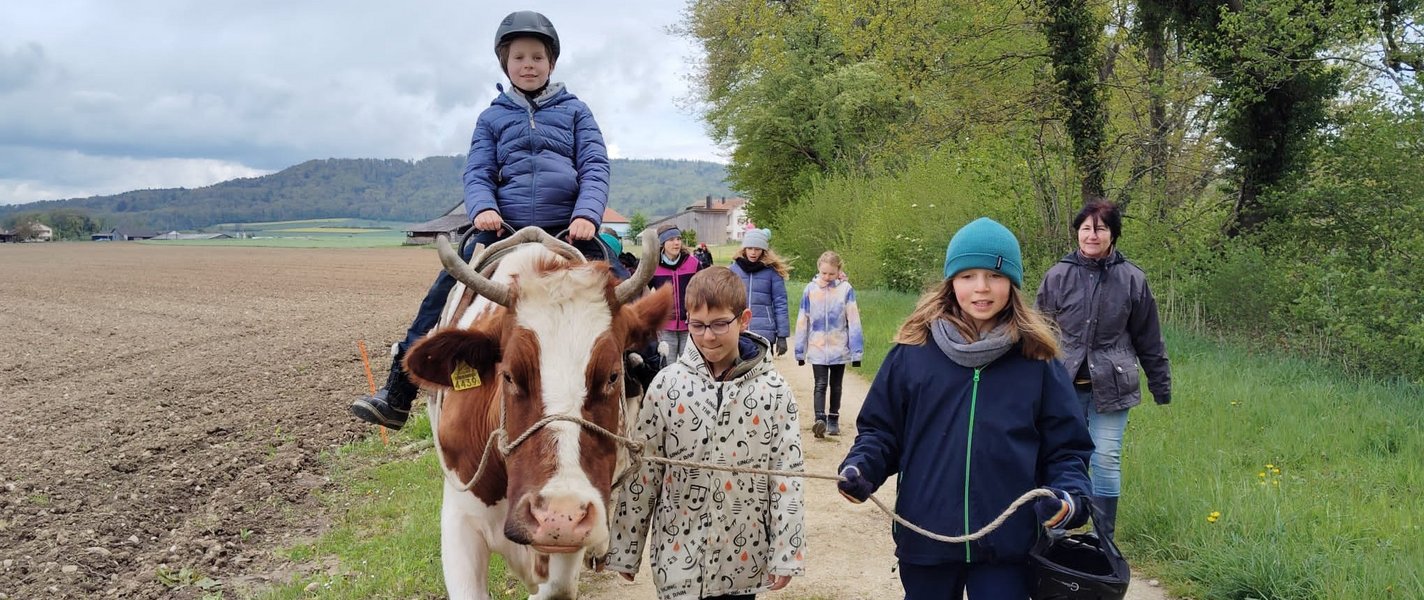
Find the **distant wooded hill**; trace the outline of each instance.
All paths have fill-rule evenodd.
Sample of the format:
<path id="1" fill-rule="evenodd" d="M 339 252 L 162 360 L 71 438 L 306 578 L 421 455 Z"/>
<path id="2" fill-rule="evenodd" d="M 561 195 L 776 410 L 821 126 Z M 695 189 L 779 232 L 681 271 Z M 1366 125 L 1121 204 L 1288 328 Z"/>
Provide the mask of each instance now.
<path id="1" fill-rule="evenodd" d="M 132 191 L 115 195 L 0 206 L 0 217 L 21 213 L 41 213 L 64 209 L 79 209 L 105 224 L 166 230 L 197 229 L 220 223 L 243 223 L 337 217 L 392 221 L 421 222 L 441 215 L 462 198 L 463 155 L 410 161 L 394 159 L 342 159 L 312 160 L 266 176 L 232 180 L 197 189 L 160 189 Z M 725 165 L 703 161 L 656 159 L 646 160 L 616 159 L 612 161 L 610 206 L 627 217 L 638 211 L 649 217 L 668 215 L 709 195 L 731 197 Z"/>

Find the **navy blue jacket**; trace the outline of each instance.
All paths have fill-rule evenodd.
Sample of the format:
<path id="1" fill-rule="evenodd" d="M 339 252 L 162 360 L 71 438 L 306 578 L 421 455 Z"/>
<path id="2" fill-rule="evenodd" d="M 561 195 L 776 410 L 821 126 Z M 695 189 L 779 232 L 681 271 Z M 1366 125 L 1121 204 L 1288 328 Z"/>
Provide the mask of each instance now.
<path id="1" fill-rule="evenodd" d="M 747 289 L 747 306 L 752 312 L 752 319 L 747 329 L 771 341 L 790 336 L 790 326 L 788 314 L 788 301 L 784 278 L 775 270 L 762 263 L 753 263 L 749 266 L 744 259 L 739 258 L 733 261 L 730 269 L 742 279 Z"/>
<path id="2" fill-rule="evenodd" d="M 608 200 L 609 162 L 603 138 L 588 106 L 558 84 L 551 85 L 532 103 L 513 87 L 497 96 L 479 117 L 473 134 L 464 177 L 466 214 L 472 219 L 483 210 L 494 209 L 513 227 L 537 226 L 559 230 L 566 228 L 574 218 L 582 217 L 599 226 Z"/>
<path id="3" fill-rule="evenodd" d="M 921 346 L 894 345 L 880 368 L 857 419 L 858 436 L 842 466 L 855 465 L 877 488 L 888 478 L 899 473 L 896 511 L 909 521 L 941 535 L 962 535 L 976 531 L 993 520 L 1024 492 L 1047 485 L 1080 496 L 1089 494 L 1088 462 L 1094 446 L 1064 366 L 1059 362 L 1028 359 L 1017 344 L 1003 356 L 977 371 L 956 364 L 931 341 Z M 932 565 L 953 562 L 1023 563 L 1040 529 L 1029 503 L 1020 509 L 998 529 L 976 542 L 951 544 L 934 541 L 899 526 L 893 531 L 898 559 L 909 564 Z"/>

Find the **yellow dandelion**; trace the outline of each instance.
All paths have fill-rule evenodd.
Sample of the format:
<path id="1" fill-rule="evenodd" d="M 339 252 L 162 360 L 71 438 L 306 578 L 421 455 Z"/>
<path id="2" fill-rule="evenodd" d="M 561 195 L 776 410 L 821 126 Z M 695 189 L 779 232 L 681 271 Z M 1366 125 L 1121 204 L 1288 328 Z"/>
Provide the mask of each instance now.
<path id="1" fill-rule="evenodd" d="M 1278 479 L 1276 480 L 1272 480 L 1272 484 L 1276 486 L 1279 486 L 1280 482 Z"/>
<path id="2" fill-rule="evenodd" d="M 1274 469 L 1275 467 L 1276 466 L 1272 464 L 1268 464 L 1264 466 L 1267 468 L 1265 469 Z"/>
<path id="3" fill-rule="evenodd" d="M 1272 472 L 1273 472 L 1273 474 L 1279 475 L 1281 474 L 1281 470 L 1278 468 L 1274 468 Z"/>
<path id="4" fill-rule="evenodd" d="M 1258 477 L 1263 478 L 1267 477 L 1265 472 L 1259 472 L 1258 475 Z"/>
<path id="5" fill-rule="evenodd" d="M 1221 513 L 1218 511 L 1213 511 L 1206 517 L 1207 523 L 1214 523 L 1218 521 L 1220 517 Z"/>

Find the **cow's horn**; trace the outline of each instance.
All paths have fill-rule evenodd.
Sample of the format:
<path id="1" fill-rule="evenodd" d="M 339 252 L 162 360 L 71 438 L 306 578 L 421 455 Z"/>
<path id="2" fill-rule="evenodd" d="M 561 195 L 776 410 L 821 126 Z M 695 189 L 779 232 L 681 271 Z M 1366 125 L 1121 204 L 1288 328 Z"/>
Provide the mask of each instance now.
<path id="1" fill-rule="evenodd" d="M 653 276 L 657 261 L 658 245 L 656 232 L 651 228 L 647 228 L 641 235 L 643 246 L 643 253 L 636 271 L 631 277 L 618 285 L 615 291 L 615 296 L 620 306 L 636 299 L 644 290 Z"/>
<path id="2" fill-rule="evenodd" d="M 444 234 L 438 234 L 436 239 L 437 251 L 446 270 L 452 277 L 461 282 L 478 294 L 502 306 L 508 306 L 510 292 L 509 286 L 486 278 L 469 265 L 451 246 L 448 235 Z"/>

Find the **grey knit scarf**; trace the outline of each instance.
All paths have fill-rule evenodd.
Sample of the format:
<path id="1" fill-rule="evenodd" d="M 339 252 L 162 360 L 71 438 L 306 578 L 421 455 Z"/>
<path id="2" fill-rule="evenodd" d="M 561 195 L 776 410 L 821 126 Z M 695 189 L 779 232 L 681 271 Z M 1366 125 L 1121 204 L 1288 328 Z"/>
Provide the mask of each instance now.
<path id="1" fill-rule="evenodd" d="M 1014 345 L 1007 334 L 1007 324 L 998 325 L 979 340 L 971 343 L 966 343 L 957 328 L 947 320 L 937 319 L 931 324 L 931 332 L 936 343 L 943 352 L 956 363 L 967 368 L 980 368 L 992 362 L 1007 352 Z"/>

